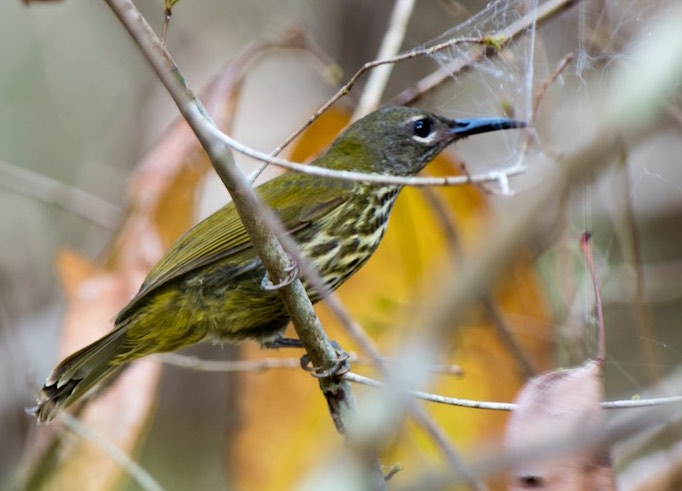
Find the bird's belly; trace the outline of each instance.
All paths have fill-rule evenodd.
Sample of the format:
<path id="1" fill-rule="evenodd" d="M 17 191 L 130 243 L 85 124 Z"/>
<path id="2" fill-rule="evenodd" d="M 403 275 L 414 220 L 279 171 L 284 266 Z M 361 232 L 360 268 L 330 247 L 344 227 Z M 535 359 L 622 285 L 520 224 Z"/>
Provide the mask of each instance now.
<path id="1" fill-rule="evenodd" d="M 308 254 L 306 250 L 302 251 L 305 257 L 311 260 L 317 269 L 327 289 L 334 290 L 363 266 L 377 248 L 386 227 L 382 227 L 367 235 L 353 235 L 346 237 L 340 237 L 321 232 L 312 248 L 318 255 Z M 317 301 L 322 297 L 321 293 L 308 281 L 304 279 L 304 285 L 312 301 Z"/>

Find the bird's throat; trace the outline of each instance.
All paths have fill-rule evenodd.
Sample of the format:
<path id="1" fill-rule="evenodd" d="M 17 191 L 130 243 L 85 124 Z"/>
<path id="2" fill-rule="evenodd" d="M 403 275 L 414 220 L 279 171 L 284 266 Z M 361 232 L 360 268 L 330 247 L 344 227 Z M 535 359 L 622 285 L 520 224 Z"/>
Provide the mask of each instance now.
<path id="1" fill-rule="evenodd" d="M 317 223 L 306 231 L 306 237 L 297 237 L 303 253 L 317 268 L 329 290 L 334 290 L 363 266 L 376 250 L 385 232 L 393 205 L 400 189 L 396 186 L 368 186 L 368 187 L 354 194 L 352 198 L 327 216 L 323 222 Z M 314 288 L 306 286 L 313 303 L 324 296 Z"/>

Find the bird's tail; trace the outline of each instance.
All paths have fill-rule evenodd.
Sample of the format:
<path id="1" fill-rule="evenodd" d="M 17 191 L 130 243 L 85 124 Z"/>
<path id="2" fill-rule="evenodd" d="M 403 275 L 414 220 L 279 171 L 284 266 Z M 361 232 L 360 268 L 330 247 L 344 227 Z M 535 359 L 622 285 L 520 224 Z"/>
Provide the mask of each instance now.
<path id="1" fill-rule="evenodd" d="M 36 406 L 30 410 L 36 417 L 39 422 L 49 422 L 62 410 L 68 407 L 80 398 L 93 387 L 128 360 L 126 342 L 125 327 L 120 327 L 115 329 L 109 334 L 76 352 L 65 359 L 55 368 L 47 379 L 39 395 Z"/>

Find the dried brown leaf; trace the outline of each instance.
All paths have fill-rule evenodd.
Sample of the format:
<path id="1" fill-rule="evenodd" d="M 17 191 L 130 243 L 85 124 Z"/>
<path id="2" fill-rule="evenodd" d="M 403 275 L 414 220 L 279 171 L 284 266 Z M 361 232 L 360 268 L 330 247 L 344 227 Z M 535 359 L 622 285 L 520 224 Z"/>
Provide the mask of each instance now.
<path id="1" fill-rule="evenodd" d="M 508 425 L 506 440 L 507 448 L 511 454 L 564 439 L 572 435 L 578 435 L 597 430 L 601 425 L 603 414 L 600 404 L 603 399 L 603 391 L 601 379 L 601 365 L 596 362 L 589 362 L 581 367 L 548 372 L 529 380 L 517 398 L 518 407 L 513 413 Z M 576 491 L 593 490 L 606 491 L 615 489 L 615 480 L 608 449 L 589 447 L 558 456 L 526 463 L 516 468 L 510 477 L 509 490 L 537 489 L 548 491 Z"/>
<path id="2" fill-rule="evenodd" d="M 341 441 L 329 421 L 324 400 L 314 379 L 305 373 L 271 371 L 242 374 L 239 402 L 243 423 L 230 442 L 232 465 L 228 472 L 236 489 L 274 490 L 291 488 L 314 463 L 340 447 Z M 442 283 L 442 275 L 451 273 L 452 251 L 444 233 L 442 219 L 419 189 L 405 188 L 394 208 L 389 226 L 381 245 L 370 261 L 337 292 L 344 305 L 369 333 L 385 354 L 390 357 L 390 348 L 404 341 L 405 330 L 423 327 L 414 316 L 419 299 L 429 299 Z M 432 388 L 434 392 L 486 400 L 510 399 L 523 382 L 517 363 L 489 321 L 467 325 L 457 344 L 457 357 L 450 361 L 463 367 L 464 377 L 438 376 Z M 523 312 L 524 318 L 510 316 L 506 320 L 515 333 L 527 328 L 533 334 L 519 339 L 537 366 L 548 366 L 551 343 L 546 302 L 529 257 L 520 257 L 494 295 L 502 311 Z M 459 448 L 464 448 L 503 433 L 506 414 L 460 409 L 442 405 L 430 405 L 428 410 Z M 486 239 L 478 233 L 489 210 L 486 196 L 473 186 L 436 190 L 456 225 L 456 232 L 465 252 Z M 395 462 L 408 463 L 401 475 L 413 475 L 440 455 L 433 441 L 417 426 L 409 424 L 386 444 L 382 460 L 387 465 Z M 291 160 L 304 161 L 324 149 L 347 123 L 348 115 L 337 108 L 322 115 L 299 139 L 291 155 Z M 344 329 L 322 302 L 315 308 L 328 334 L 348 351 L 355 349 Z M 426 168 L 431 175 L 452 175 L 455 164 L 449 156 L 440 156 Z M 248 343 L 242 347 L 247 356 L 256 358 L 264 356 L 258 347 Z M 354 370 L 364 371 L 368 367 L 354 366 Z M 290 352 L 274 356 L 291 356 Z"/>

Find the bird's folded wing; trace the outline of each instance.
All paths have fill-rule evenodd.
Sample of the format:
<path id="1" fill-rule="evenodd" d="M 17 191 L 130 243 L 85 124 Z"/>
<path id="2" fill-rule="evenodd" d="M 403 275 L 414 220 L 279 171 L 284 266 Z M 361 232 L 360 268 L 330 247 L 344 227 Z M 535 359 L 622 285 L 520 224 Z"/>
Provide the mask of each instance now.
<path id="1" fill-rule="evenodd" d="M 230 203 L 202 221 L 178 239 L 160 261 L 152 268 L 136 296 L 118 316 L 117 321 L 125 317 L 136 304 L 145 296 L 162 285 L 183 275 L 215 262 L 228 259 L 252 247 L 251 242 L 233 204 Z M 273 209 L 289 233 L 294 234 L 306 227 L 316 218 L 329 212 L 345 201 L 345 193 L 338 193 L 337 186 L 313 188 L 306 200 L 292 200 L 287 188 L 298 187 L 301 176 L 292 182 L 288 178 L 288 174 L 257 188 L 261 199 Z M 278 186 L 270 185 L 276 181 Z"/>

